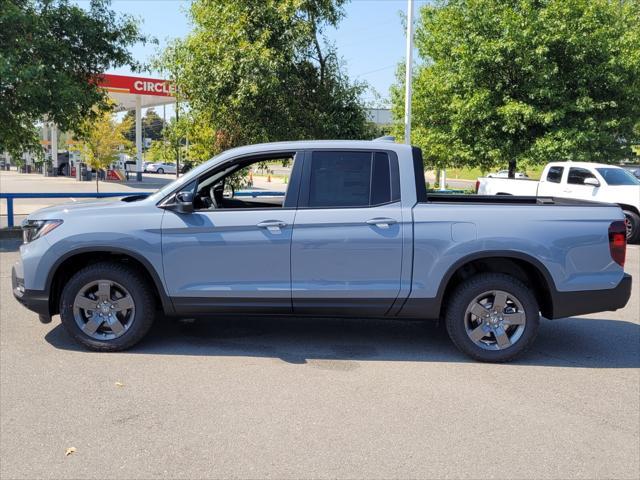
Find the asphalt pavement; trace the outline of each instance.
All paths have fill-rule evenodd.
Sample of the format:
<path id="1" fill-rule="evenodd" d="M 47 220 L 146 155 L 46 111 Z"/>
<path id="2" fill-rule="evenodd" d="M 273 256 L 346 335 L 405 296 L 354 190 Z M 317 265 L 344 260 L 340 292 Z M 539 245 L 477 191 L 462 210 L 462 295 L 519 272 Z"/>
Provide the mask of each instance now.
<path id="1" fill-rule="evenodd" d="M 503 365 L 480 364 L 467 359 L 452 346 L 444 332 L 431 324 L 400 321 L 257 318 L 213 319 L 186 325 L 165 321 L 158 321 L 149 338 L 131 351 L 112 354 L 87 352 L 76 345 L 60 326 L 58 317 L 46 326 L 13 299 L 10 289 L 10 266 L 17 256 L 15 241 L 1 240 L 0 263 L 0 479 L 67 478 L 182 479 L 216 478 L 501 478 L 595 478 L 638 479 L 640 475 L 640 359 L 639 246 L 629 247 L 627 269 L 636 279 L 632 300 L 624 310 L 544 322 L 534 347 L 518 361 Z"/>

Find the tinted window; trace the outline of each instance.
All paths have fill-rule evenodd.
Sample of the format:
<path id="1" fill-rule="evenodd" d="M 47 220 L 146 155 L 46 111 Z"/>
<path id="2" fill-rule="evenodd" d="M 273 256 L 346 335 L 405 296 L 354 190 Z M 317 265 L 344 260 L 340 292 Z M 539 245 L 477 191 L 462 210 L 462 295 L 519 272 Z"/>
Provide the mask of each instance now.
<path id="1" fill-rule="evenodd" d="M 309 207 L 332 207 L 337 206 L 346 207 L 369 206 L 372 162 L 372 156 L 370 152 L 314 152 L 312 156 L 309 199 Z"/>
<path id="2" fill-rule="evenodd" d="M 351 152 L 319 151 L 312 154 L 310 173 L 309 207 L 363 207 L 383 204 L 399 198 L 399 180 L 397 162 L 390 162 L 389 155 L 383 152 Z"/>
<path id="3" fill-rule="evenodd" d="M 387 154 L 381 152 L 377 152 L 374 154 L 373 165 L 373 169 L 371 187 L 371 196 L 370 205 L 377 205 L 389 202 L 391 198 L 391 180 L 389 160 Z"/>
<path id="4" fill-rule="evenodd" d="M 581 168 L 577 168 L 573 167 L 575 168 L 570 168 L 568 178 L 568 183 L 571 184 L 583 185 L 585 179 L 590 178 L 596 178 L 589 170 Z"/>
<path id="5" fill-rule="evenodd" d="M 563 173 L 564 168 L 562 167 L 550 167 L 547 176 L 547 181 L 555 183 L 560 183 Z"/>
<path id="6" fill-rule="evenodd" d="M 596 170 L 600 173 L 608 185 L 640 185 L 640 181 L 636 178 L 635 178 L 631 172 L 622 169 L 616 168 L 597 168 Z"/>

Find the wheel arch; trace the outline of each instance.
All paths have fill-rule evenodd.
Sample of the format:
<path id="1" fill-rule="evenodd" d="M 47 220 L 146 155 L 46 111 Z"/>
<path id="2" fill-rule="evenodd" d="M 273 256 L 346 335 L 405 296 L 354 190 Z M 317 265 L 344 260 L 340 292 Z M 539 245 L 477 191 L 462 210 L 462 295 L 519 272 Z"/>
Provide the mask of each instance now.
<path id="1" fill-rule="evenodd" d="M 159 274 L 148 260 L 138 253 L 129 250 L 105 246 L 81 248 L 68 252 L 57 260 L 47 276 L 46 287 L 49 298 L 49 310 L 51 315 L 59 313 L 59 298 L 65 283 L 75 273 L 89 264 L 105 260 L 110 261 L 127 263 L 133 266 L 145 276 L 165 314 L 173 314 L 173 305 L 165 290 Z"/>
<path id="2" fill-rule="evenodd" d="M 525 253 L 513 251 L 490 251 L 488 252 L 480 252 L 463 257 L 454 263 L 444 276 L 438 291 L 438 296 L 440 300 L 441 312 L 444 311 L 448 297 L 460 283 L 478 273 L 487 272 L 505 273 L 519 279 L 526 285 L 531 287 L 538 302 L 542 315 L 548 318 L 553 318 L 555 283 L 547 268 L 537 259 Z"/>
<path id="3" fill-rule="evenodd" d="M 628 210 L 638 215 L 640 215 L 640 211 L 635 206 L 627 204 L 620 203 L 616 204 L 623 210 Z"/>

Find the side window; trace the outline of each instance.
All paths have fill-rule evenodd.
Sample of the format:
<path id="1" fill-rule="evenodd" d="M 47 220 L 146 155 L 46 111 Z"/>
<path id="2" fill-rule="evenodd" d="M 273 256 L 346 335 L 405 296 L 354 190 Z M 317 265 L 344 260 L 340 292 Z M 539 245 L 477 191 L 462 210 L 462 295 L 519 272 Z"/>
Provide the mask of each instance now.
<path id="1" fill-rule="evenodd" d="M 562 167 L 555 166 L 549 168 L 546 179 L 549 182 L 556 183 L 560 183 L 563 175 L 564 167 Z"/>
<path id="2" fill-rule="evenodd" d="M 385 204 L 400 198 L 398 168 L 396 160 L 392 161 L 386 152 L 338 151 L 317 151 L 312 153 L 309 180 L 309 207 L 365 207 Z"/>
<path id="3" fill-rule="evenodd" d="M 596 178 L 588 169 L 574 167 L 569 169 L 568 182 L 569 184 L 584 185 L 584 180 L 588 178 Z"/>
<path id="4" fill-rule="evenodd" d="M 301 163 L 295 161 L 295 152 L 286 152 L 279 154 L 275 153 L 271 156 L 246 157 L 223 165 L 207 172 L 198 178 L 195 194 L 194 204 L 195 210 L 255 209 L 262 208 L 269 209 L 294 207 L 297 199 Z M 286 197 L 291 193 L 291 198 Z"/>

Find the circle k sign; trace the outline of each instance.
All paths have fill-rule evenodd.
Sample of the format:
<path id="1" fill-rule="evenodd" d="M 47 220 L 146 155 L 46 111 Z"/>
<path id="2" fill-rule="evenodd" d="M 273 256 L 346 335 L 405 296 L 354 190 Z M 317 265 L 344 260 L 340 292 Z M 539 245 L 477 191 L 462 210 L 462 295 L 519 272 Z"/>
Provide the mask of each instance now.
<path id="1" fill-rule="evenodd" d="M 107 74 L 103 74 L 98 80 L 98 85 L 110 92 L 146 95 L 164 96 L 171 97 L 175 96 L 175 85 L 171 82 L 167 80 Z"/>

